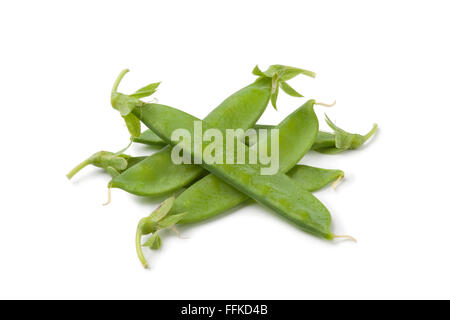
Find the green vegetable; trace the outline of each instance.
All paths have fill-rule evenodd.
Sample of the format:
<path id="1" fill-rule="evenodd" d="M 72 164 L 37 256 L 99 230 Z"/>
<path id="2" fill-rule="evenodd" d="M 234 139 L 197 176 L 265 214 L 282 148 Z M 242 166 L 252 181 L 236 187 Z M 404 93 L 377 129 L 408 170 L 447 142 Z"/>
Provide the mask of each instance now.
<path id="1" fill-rule="evenodd" d="M 141 219 L 138 225 L 136 236 L 136 247 L 138 256 L 144 267 L 148 267 L 146 260 L 142 252 L 141 243 L 142 234 L 143 235 L 153 233 L 149 238 L 143 245 L 155 250 L 159 249 L 161 245 L 161 239 L 158 233 L 159 230 L 171 227 L 184 217 L 184 213 L 168 216 L 167 215 L 173 205 L 176 198 L 172 197 L 167 199 L 156 209 L 147 217 Z"/>
<path id="2" fill-rule="evenodd" d="M 180 223 L 193 223 L 207 219 L 227 210 L 247 200 L 248 197 L 211 173 L 194 184 L 181 194 L 175 201 L 171 202 L 172 208 L 168 217 L 177 216 L 181 213 L 184 215 Z M 309 100 L 285 119 L 279 125 L 274 128 L 278 130 L 279 138 L 279 152 L 280 164 L 279 171 L 284 172 L 290 169 L 304 156 L 311 146 L 317 134 L 318 128 L 318 122 L 313 108 L 314 104 L 314 100 Z M 138 228 L 138 233 L 144 235 L 150 232 L 155 232 L 153 228 L 149 228 L 141 221 Z M 260 138 L 257 145 L 252 146 L 251 148 L 258 148 L 267 142 L 267 139 Z M 155 233 L 149 238 L 153 239 Z M 272 146 L 269 142 L 268 146 Z"/>
<path id="3" fill-rule="evenodd" d="M 131 143 L 128 146 L 117 152 L 100 151 L 95 153 L 72 169 L 66 176 L 70 179 L 81 170 L 88 165 L 93 165 L 97 167 L 105 169 L 112 177 L 116 176 L 143 160 L 146 157 L 132 157 L 128 155 L 123 153 L 130 147 Z"/>
<path id="4" fill-rule="evenodd" d="M 134 93 L 127 96 L 127 97 L 117 92 L 118 87 L 125 74 L 130 71 L 126 69 L 120 73 L 115 82 L 112 89 L 111 98 L 111 103 L 114 108 L 119 111 L 125 122 L 131 136 L 136 137 L 140 135 L 141 129 L 140 122 L 138 118 L 134 115 L 132 113 L 134 106 L 142 103 L 139 99 L 152 95 L 156 90 L 160 83 L 153 83 L 142 88 L 138 90 Z"/>
<path id="5" fill-rule="evenodd" d="M 204 120 L 212 127 L 220 130 L 241 128 L 246 129 L 253 127 L 264 111 L 270 99 L 275 108 L 276 97 L 274 93 L 279 85 L 299 74 L 314 76 L 315 74 L 306 70 L 278 65 L 269 67 L 266 73 L 256 73 L 259 77 L 255 82 L 231 95 L 209 114 Z M 113 178 L 110 184 L 111 188 L 120 188 L 130 193 L 142 196 L 159 196 L 174 192 L 198 179 L 205 171 L 200 166 L 185 164 L 174 164 L 171 159 L 172 148 L 168 146 L 157 152 L 129 170 Z M 137 107 L 142 106 L 142 102 L 132 97 L 127 100 L 125 95 L 117 94 L 117 85 L 115 85 L 113 91 L 114 108 L 124 113 L 133 109 L 133 105 Z M 122 72 L 116 84 L 123 78 Z M 277 81 L 272 80 L 276 75 Z M 164 119 L 170 121 L 177 119 Z"/>

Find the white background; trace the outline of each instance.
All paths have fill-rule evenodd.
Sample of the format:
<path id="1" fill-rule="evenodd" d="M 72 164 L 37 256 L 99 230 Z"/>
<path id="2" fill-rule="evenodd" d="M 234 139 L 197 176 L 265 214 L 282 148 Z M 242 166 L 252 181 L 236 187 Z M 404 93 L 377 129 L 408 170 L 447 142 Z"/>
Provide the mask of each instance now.
<path id="1" fill-rule="evenodd" d="M 449 137 L 447 128 L 450 114 L 449 84 L 450 64 L 448 1 L 437 1 L 167 1 L 3 1 L 0 5 L 1 168 L 0 237 L 0 298 L 133 298 L 144 299 L 189 298 L 271 298 L 450 298 L 449 253 Z M 378 136 L 363 149 L 333 157 L 310 153 L 301 162 L 346 171 L 346 178 L 335 193 L 330 187 L 316 194 L 332 212 L 334 233 L 354 235 L 359 243 L 324 241 L 305 234 L 259 205 L 245 207 L 207 223 L 180 229 L 186 240 L 165 233 L 161 252 L 147 254 L 152 268 L 144 271 L 136 257 L 133 238 L 138 220 L 149 213 L 161 199 L 148 201 L 115 189 L 112 203 L 104 208 L 108 175 L 89 167 L 69 182 L 64 175 L 76 164 L 97 150 L 117 150 L 126 145 L 129 137 L 120 117 L 109 105 L 109 92 L 117 73 L 124 68 L 132 69 L 120 89 L 128 93 L 150 82 L 164 81 L 156 95 L 160 102 L 202 117 L 230 94 L 254 80 L 251 71 L 256 63 L 265 68 L 271 64 L 285 64 L 313 70 L 319 75 L 314 79 L 299 77 L 289 83 L 307 97 L 327 102 L 338 100 L 337 105 L 326 112 L 342 127 L 355 132 L 367 132 L 375 121 L 381 126 Z M 304 101 L 280 95 L 278 113 L 269 107 L 260 122 L 278 123 Z M 134 154 L 149 154 L 150 149 L 137 145 L 130 150 Z M 318 116 L 323 119 L 324 108 L 317 107 Z"/>

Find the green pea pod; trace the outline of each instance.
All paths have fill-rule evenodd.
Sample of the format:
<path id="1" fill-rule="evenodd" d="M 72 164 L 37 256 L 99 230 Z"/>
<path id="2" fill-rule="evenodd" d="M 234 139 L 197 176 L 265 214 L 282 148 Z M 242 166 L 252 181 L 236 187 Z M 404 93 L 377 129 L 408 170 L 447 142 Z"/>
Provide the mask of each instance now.
<path id="1" fill-rule="evenodd" d="M 170 213 L 171 214 L 176 214 L 180 212 L 190 212 L 179 223 L 193 223 L 210 218 L 248 200 L 248 196 L 242 193 L 212 174 L 210 174 L 194 184 L 178 196 Z M 285 172 L 293 168 L 298 161 L 303 157 L 310 148 L 314 141 L 318 131 L 318 122 L 313 108 L 314 104 L 314 100 L 309 100 L 285 119 L 277 126 L 271 128 L 279 129 L 279 144 L 280 172 Z M 305 190 L 313 189 L 321 185 L 332 177 L 323 177 L 314 184 L 309 178 L 308 174 L 313 175 L 308 169 L 297 169 L 292 174 L 300 179 L 296 179 Z M 323 171 L 319 170 L 314 174 L 318 176 Z M 301 181 L 301 177 L 306 177 L 305 182 Z M 260 143 L 266 143 L 262 139 L 258 139 Z"/>
<path id="2" fill-rule="evenodd" d="M 272 80 L 276 77 L 287 80 L 298 74 L 305 74 L 309 76 L 315 76 L 312 72 L 296 68 L 276 65 L 276 69 L 270 66 L 268 75 L 262 73 L 256 81 L 227 98 L 204 119 L 211 127 L 221 130 L 242 128 L 243 130 L 253 127 L 266 108 L 270 100 L 274 103 L 277 94 L 278 82 L 274 84 Z M 135 195 L 146 196 L 159 196 L 171 193 L 194 182 L 205 173 L 204 169 L 197 165 L 181 164 L 177 165 L 172 162 L 171 157 L 172 148 L 167 146 L 130 169 L 113 178 L 110 184 L 111 188 L 120 188 Z M 114 108 L 120 111 L 125 110 L 135 109 L 135 115 L 139 118 L 139 108 L 143 103 L 133 97 L 128 100 L 117 92 L 117 86 L 123 76 L 122 72 L 114 87 L 112 101 Z"/>
<path id="3" fill-rule="evenodd" d="M 151 146 L 159 147 L 161 146 L 165 146 L 168 144 L 167 143 L 156 135 L 151 129 L 148 129 L 141 133 L 142 134 L 138 137 L 132 137 L 131 140 L 136 143 L 145 144 Z M 267 129 L 274 128 L 274 126 L 266 125 L 259 125 L 257 124 L 253 127 L 257 130 L 263 128 Z"/>
<path id="4" fill-rule="evenodd" d="M 128 165 L 126 170 L 127 170 L 131 167 L 142 161 L 147 157 L 145 156 L 131 157 L 131 155 L 128 159 Z"/>
<path id="5" fill-rule="evenodd" d="M 303 230 L 315 235 L 333 240 L 334 236 L 330 231 L 331 218 L 329 212 L 323 204 L 309 192 L 302 189 L 288 176 L 280 172 L 273 175 L 260 175 L 262 166 L 258 164 L 212 164 L 202 163 L 201 166 L 243 193 L 290 220 Z M 171 135 L 174 130 L 182 128 L 194 136 L 194 122 L 199 120 L 204 130 L 212 128 L 209 124 L 179 110 L 166 106 L 154 104 L 145 104 L 133 111 L 141 120 L 144 124 L 154 131 L 160 137 L 174 145 L 179 141 L 171 141 Z M 209 143 L 203 142 L 201 150 L 189 146 L 183 149 L 192 154 L 194 158 L 201 159 L 204 150 Z M 318 127 L 317 121 L 313 125 L 310 120 L 308 124 Z M 314 100 L 308 105 L 313 106 Z"/>
<path id="6" fill-rule="evenodd" d="M 223 205 L 225 198 L 228 202 L 231 200 L 226 191 L 231 191 L 233 200 L 237 199 L 235 194 L 239 194 L 241 201 L 235 201 L 230 207 L 238 204 L 249 198 L 237 191 L 210 174 L 201 180 L 203 188 L 197 188 L 195 195 L 189 202 L 188 209 L 196 214 L 191 214 L 187 212 L 179 214 L 172 214 L 183 207 L 177 203 L 181 198 L 177 198 L 174 204 L 175 206 L 163 220 L 158 222 L 158 227 L 144 225 L 143 220 L 148 224 L 148 217 L 141 220 L 138 232 L 136 246 L 139 258 L 146 268 L 148 264 L 142 252 L 141 246 L 146 246 L 152 249 L 158 249 L 161 244 L 161 239 L 157 232 L 158 228 L 166 228 L 178 223 L 186 224 L 198 222 L 212 217 L 226 210 Z M 287 173 L 291 178 L 297 182 L 299 186 L 306 190 L 311 191 L 317 190 L 343 177 L 344 173 L 340 170 L 324 169 L 303 165 L 297 165 Z M 150 238 L 145 243 L 141 245 L 140 240 L 142 234 L 146 234 L 154 232 Z M 191 189 L 196 186 L 194 185 L 184 192 L 191 195 L 194 193 Z M 186 196 L 182 192 L 181 197 Z"/>
<path id="7" fill-rule="evenodd" d="M 130 156 L 122 153 L 116 153 L 104 151 L 101 151 L 94 154 L 79 164 L 74 168 L 66 175 L 69 180 L 77 173 L 82 169 L 88 165 L 93 165 L 97 167 L 105 169 L 109 173 L 113 176 L 117 176 L 121 172 L 125 170 L 129 167 L 128 162 Z"/>

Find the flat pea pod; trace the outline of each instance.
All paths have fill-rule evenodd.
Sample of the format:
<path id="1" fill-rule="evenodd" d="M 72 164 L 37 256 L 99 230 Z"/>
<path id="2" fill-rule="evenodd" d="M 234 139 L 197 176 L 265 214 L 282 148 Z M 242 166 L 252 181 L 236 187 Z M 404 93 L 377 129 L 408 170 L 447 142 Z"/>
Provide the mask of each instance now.
<path id="1" fill-rule="evenodd" d="M 202 163 L 201 166 L 238 190 L 281 215 L 291 221 L 304 231 L 330 240 L 336 237 L 330 232 L 331 217 L 327 208 L 309 192 L 301 188 L 288 176 L 280 172 L 272 175 L 261 175 L 261 164 L 212 164 Z M 211 129 L 210 125 L 184 112 L 167 106 L 152 104 L 137 105 L 133 112 L 142 122 L 164 140 L 175 146 L 179 141 L 171 141 L 171 135 L 174 130 L 182 128 L 194 136 L 194 121 L 200 123 L 204 130 Z M 203 142 L 201 150 L 192 147 L 183 149 L 195 158 L 201 159 L 204 150 L 209 143 Z M 309 124 L 318 127 L 317 117 L 315 123 L 309 122 Z"/>
<path id="2" fill-rule="evenodd" d="M 212 174 L 210 174 L 194 184 L 179 195 L 173 205 L 170 214 L 177 214 L 181 212 L 188 212 L 179 223 L 192 223 L 207 219 L 220 213 L 226 211 L 248 199 L 247 195 L 242 193 Z M 279 155 L 279 172 L 286 172 L 294 167 L 297 162 L 306 154 L 315 140 L 318 130 L 318 123 L 316 115 L 314 111 L 314 100 L 309 100 L 302 106 L 293 112 L 278 125 L 270 129 L 278 129 Z M 266 144 L 266 139 L 259 137 L 257 145 L 251 146 L 250 149 L 259 147 L 259 145 Z M 268 147 L 272 146 L 269 142 Z"/>
<path id="3" fill-rule="evenodd" d="M 148 129 L 141 133 L 142 134 L 138 137 L 131 137 L 131 140 L 136 143 L 145 144 L 151 146 L 158 147 L 165 146 L 168 144 L 167 143 L 154 133 L 151 129 Z M 268 129 L 272 128 L 275 126 L 263 125 L 259 125 L 257 124 L 253 127 L 257 130 L 263 128 Z"/>
<path id="4" fill-rule="evenodd" d="M 276 65 L 268 68 L 269 76 L 255 72 L 259 77 L 256 81 L 233 94 L 225 100 L 204 119 L 211 127 L 221 130 L 242 128 L 243 130 L 253 127 L 264 111 L 271 100 L 275 108 L 276 100 L 273 96 L 279 85 L 299 74 L 314 76 L 312 72 L 306 70 L 290 67 Z M 175 165 L 171 159 L 172 147 L 166 146 L 137 165 L 112 179 L 109 187 L 120 188 L 132 194 L 143 196 L 159 196 L 171 193 L 197 180 L 200 176 L 206 174 L 200 166 L 185 164 Z M 116 97 L 114 101 L 118 101 L 129 109 L 131 103 L 140 104 L 132 98 L 128 101 L 116 91 L 112 95 Z M 125 108 L 117 105 L 113 108 L 120 110 Z M 165 119 L 174 123 L 176 119 Z M 274 82 L 274 77 L 279 80 Z"/>
<path id="5" fill-rule="evenodd" d="M 245 202 L 249 197 L 223 182 L 213 175 L 208 175 L 195 183 L 177 197 L 173 208 L 169 214 L 176 214 L 186 209 L 187 214 L 177 223 L 182 224 L 188 224 L 195 223 L 209 219 Z M 344 176 L 344 172 L 336 169 L 326 169 L 302 165 L 295 165 L 287 174 L 303 189 L 311 192 L 316 191 L 336 181 Z"/>

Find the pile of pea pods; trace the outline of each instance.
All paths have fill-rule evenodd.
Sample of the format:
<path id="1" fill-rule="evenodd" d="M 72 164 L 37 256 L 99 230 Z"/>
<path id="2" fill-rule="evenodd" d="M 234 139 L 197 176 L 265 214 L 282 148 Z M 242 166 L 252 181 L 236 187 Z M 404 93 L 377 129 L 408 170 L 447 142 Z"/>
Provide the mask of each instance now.
<path id="1" fill-rule="evenodd" d="M 281 65 L 273 65 L 263 72 L 256 66 L 253 70 L 256 80 L 228 97 L 202 120 L 175 108 L 157 103 L 149 103 L 141 100 L 156 92 L 160 83 L 152 83 L 128 95 L 118 92 L 118 87 L 128 70 L 122 71 L 115 82 L 111 94 L 111 106 L 119 112 L 125 122 L 131 137 L 131 143 L 138 143 L 158 147 L 158 151 L 148 156 L 135 157 L 124 153 L 127 149 L 116 152 L 99 151 L 78 165 L 66 175 L 70 179 L 86 165 L 93 165 L 107 171 L 112 177 L 108 188 L 118 188 L 135 195 L 146 197 L 168 196 L 155 211 L 138 222 L 135 241 L 138 257 L 145 268 L 149 265 L 143 253 L 143 246 L 156 251 L 161 247 L 160 231 L 169 228 L 176 231 L 175 225 L 194 223 L 212 218 L 249 200 L 253 200 L 276 213 L 310 234 L 330 240 L 340 237 L 330 232 L 331 218 L 329 210 L 311 193 L 329 185 L 335 186 L 344 176 L 344 172 L 336 169 L 326 169 L 297 164 L 309 150 L 326 154 L 334 154 L 359 148 L 377 131 L 377 124 L 365 135 L 350 133 L 338 127 L 326 116 L 326 121 L 332 132 L 320 131 L 314 107 L 318 105 L 328 106 L 310 99 L 277 125 L 260 125 L 256 123 L 270 103 L 276 109 L 279 89 L 292 97 L 304 97 L 286 82 L 299 75 L 315 77 L 315 73 L 307 70 Z M 253 132 L 277 129 L 279 142 L 279 170 L 274 174 L 268 175 L 260 174 L 264 164 L 230 164 L 202 162 L 195 164 L 175 164 L 171 157 L 173 148 L 180 142 L 171 136 L 176 129 L 184 129 L 194 137 L 194 122 L 201 123 L 203 130 L 217 129 L 224 133 L 226 129 L 257 129 Z M 256 139 L 239 140 L 246 152 L 250 152 L 268 139 L 257 135 Z M 201 159 L 202 153 L 211 141 L 203 141 L 200 148 L 183 148 L 191 158 Z M 148 128 L 142 132 L 141 124 Z"/>

